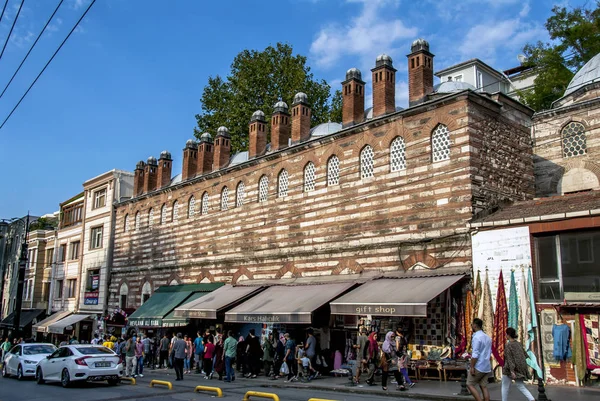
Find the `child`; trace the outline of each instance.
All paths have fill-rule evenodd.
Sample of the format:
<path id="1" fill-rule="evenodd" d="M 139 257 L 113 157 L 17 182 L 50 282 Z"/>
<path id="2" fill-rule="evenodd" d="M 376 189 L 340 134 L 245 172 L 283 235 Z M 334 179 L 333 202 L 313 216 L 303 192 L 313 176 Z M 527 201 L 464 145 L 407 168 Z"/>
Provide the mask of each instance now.
<path id="1" fill-rule="evenodd" d="M 298 376 L 300 377 L 303 373 L 302 358 L 305 357 L 305 352 L 304 348 L 303 343 L 300 342 L 297 346 L 296 349 L 296 356 Z"/>
<path id="2" fill-rule="evenodd" d="M 302 379 L 300 380 L 305 380 L 309 381 L 313 379 L 316 375 L 316 373 L 315 369 L 313 369 L 310 359 L 305 354 L 303 357 L 299 359 L 299 372 L 302 372 Z"/>
<path id="3" fill-rule="evenodd" d="M 412 388 L 415 384 L 410 379 L 408 373 L 408 356 L 406 352 L 404 352 L 399 356 L 398 361 L 398 363 L 400 371 L 404 377 L 406 384 L 409 388 Z"/>

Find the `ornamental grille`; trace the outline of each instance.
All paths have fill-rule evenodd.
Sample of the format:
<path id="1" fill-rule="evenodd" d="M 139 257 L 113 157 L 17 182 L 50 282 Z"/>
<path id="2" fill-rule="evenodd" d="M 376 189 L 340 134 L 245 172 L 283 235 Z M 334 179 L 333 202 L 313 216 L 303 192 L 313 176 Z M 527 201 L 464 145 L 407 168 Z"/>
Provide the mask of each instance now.
<path id="1" fill-rule="evenodd" d="M 167 221 L 167 210 L 166 205 L 163 205 L 161 209 L 161 224 L 165 224 Z"/>
<path id="2" fill-rule="evenodd" d="M 140 226 L 140 222 L 141 220 L 139 211 L 135 216 L 135 230 L 139 230 Z"/>
<path id="3" fill-rule="evenodd" d="M 329 160 L 327 166 L 327 182 L 328 186 L 339 185 L 339 169 L 340 165 L 339 158 L 334 154 Z"/>
<path id="4" fill-rule="evenodd" d="M 245 196 L 245 184 L 242 182 L 240 182 L 237 187 L 236 194 L 236 207 L 240 207 L 243 205 Z"/>
<path id="5" fill-rule="evenodd" d="M 224 211 L 228 210 L 228 187 L 224 187 L 222 190 L 221 195 L 221 210 Z"/>
<path id="6" fill-rule="evenodd" d="M 311 162 L 309 162 L 306 166 L 304 170 L 304 192 L 307 192 L 314 191 L 315 187 L 315 165 Z"/>
<path id="7" fill-rule="evenodd" d="M 192 196 L 189 201 L 188 206 L 188 218 L 190 218 L 194 216 L 195 214 L 195 198 L 196 197 Z"/>
<path id="8" fill-rule="evenodd" d="M 286 197 L 288 194 L 288 173 L 285 169 L 280 172 L 278 179 L 278 197 Z"/>
<path id="9" fill-rule="evenodd" d="M 398 137 L 392 141 L 390 149 L 390 168 L 391 172 L 395 172 L 406 169 L 405 143 L 403 137 Z"/>
<path id="10" fill-rule="evenodd" d="M 125 217 L 124 226 L 124 230 L 125 232 L 129 231 L 129 227 L 130 221 L 129 223 L 130 218 L 129 220 L 129 215 L 126 215 Z"/>
<path id="11" fill-rule="evenodd" d="M 434 130 L 432 134 L 432 161 L 436 162 L 450 159 L 450 147 L 449 130 L 445 125 L 439 124 Z"/>
<path id="12" fill-rule="evenodd" d="M 580 123 L 576 122 L 571 122 L 565 126 L 562 131 L 563 157 L 573 157 L 583 155 L 585 155 L 587 151 L 586 139 L 584 126 Z"/>
<path id="13" fill-rule="evenodd" d="M 148 216 L 148 226 L 150 229 L 153 225 L 154 216 L 154 212 L 153 209 L 150 209 Z"/>
<path id="14" fill-rule="evenodd" d="M 207 192 L 205 192 L 202 197 L 201 206 L 201 214 L 204 215 L 208 214 L 209 201 L 209 197 Z"/>
<path id="15" fill-rule="evenodd" d="M 367 145 L 363 149 L 360 154 L 360 163 L 361 179 L 370 178 L 374 176 L 374 155 L 373 150 L 371 146 Z"/>
<path id="16" fill-rule="evenodd" d="M 177 221 L 179 216 L 179 208 L 178 201 L 175 201 L 173 204 L 173 221 Z"/>
<path id="17" fill-rule="evenodd" d="M 259 194 L 258 198 L 259 202 L 263 202 L 267 201 L 268 195 L 268 180 L 267 176 L 264 175 L 260 178 L 259 183 Z"/>

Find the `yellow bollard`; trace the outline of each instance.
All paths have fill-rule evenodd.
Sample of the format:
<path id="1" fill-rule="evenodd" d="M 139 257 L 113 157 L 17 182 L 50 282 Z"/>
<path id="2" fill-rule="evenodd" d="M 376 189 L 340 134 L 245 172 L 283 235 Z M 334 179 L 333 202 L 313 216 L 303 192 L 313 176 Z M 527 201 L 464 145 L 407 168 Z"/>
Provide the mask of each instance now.
<path id="1" fill-rule="evenodd" d="M 135 378 L 127 377 L 122 377 L 121 376 L 120 381 L 129 381 L 131 385 L 136 385 L 136 380 Z"/>
<path id="2" fill-rule="evenodd" d="M 253 391 L 247 391 L 243 399 L 243 401 L 249 401 L 251 396 L 255 397 L 264 398 L 269 398 L 274 400 L 275 401 L 280 401 L 278 395 L 270 393 L 266 393 Z"/>
<path id="3" fill-rule="evenodd" d="M 172 390 L 173 387 L 171 382 L 167 381 L 157 380 L 151 380 L 150 385 L 150 387 L 154 387 L 156 385 L 162 385 L 167 386 L 169 390 Z"/>
<path id="4" fill-rule="evenodd" d="M 201 386 L 196 386 L 194 392 L 204 391 L 215 392 L 217 395 L 217 397 L 223 397 L 223 394 L 221 389 L 217 387 Z"/>

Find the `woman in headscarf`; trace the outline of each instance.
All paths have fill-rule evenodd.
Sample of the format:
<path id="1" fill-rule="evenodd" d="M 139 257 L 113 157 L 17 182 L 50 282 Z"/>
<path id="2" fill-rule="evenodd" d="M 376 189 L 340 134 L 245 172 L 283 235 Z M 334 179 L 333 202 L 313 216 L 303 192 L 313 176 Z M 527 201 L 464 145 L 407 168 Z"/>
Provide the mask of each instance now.
<path id="1" fill-rule="evenodd" d="M 274 348 L 275 348 L 275 352 L 274 367 L 275 377 L 280 377 L 280 369 L 284 359 L 285 353 L 285 345 L 286 341 L 285 337 L 283 333 L 279 333 L 278 338 L 279 339 L 274 341 L 276 341 Z"/>
<path id="2" fill-rule="evenodd" d="M 378 336 L 377 332 L 372 332 L 368 338 L 368 344 L 366 348 L 366 354 L 363 358 L 367 360 L 368 371 L 366 383 L 370 385 L 374 385 L 374 377 L 376 368 L 379 364 L 379 356 L 380 352 L 379 345 L 377 341 Z"/>
<path id="3" fill-rule="evenodd" d="M 222 380 L 225 370 L 225 366 L 223 356 L 224 349 L 223 346 L 223 339 L 221 334 L 217 331 L 217 336 L 215 340 L 215 352 L 214 367 L 214 371 L 217 372 L 219 376 L 219 380 Z"/>
<path id="4" fill-rule="evenodd" d="M 392 372 L 397 382 L 397 390 L 405 391 L 405 389 L 402 375 L 400 373 L 398 363 L 398 357 L 396 351 L 396 346 L 394 332 L 389 331 L 382 346 L 381 355 L 382 379 L 382 389 L 387 391 L 387 380 L 390 372 Z"/>
<path id="5" fill-rule="evenodd" d="M 244 336 L 239 336 L 237 345 L 236 354 L 236 365 L 238 372 L 242 372 L 242 376 L 246 376 L 249 371 L 248 368 L 246 354 L 246 342 Z"/>

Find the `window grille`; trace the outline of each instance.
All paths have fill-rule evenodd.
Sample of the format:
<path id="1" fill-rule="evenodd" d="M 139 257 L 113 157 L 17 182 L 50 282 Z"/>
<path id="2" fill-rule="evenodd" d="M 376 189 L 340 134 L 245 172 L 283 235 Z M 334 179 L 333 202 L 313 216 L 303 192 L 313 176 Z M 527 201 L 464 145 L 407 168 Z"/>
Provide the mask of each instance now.
<path id="1" fill-rule="evenodd" d="M 209 196 L 207 192 L 204 192 L 203 197 L 202 195 L 201 210 L 202 215 L 204 215 L 208 214 L 209 202 Z"/>
<path id="2" fill-rule="evenodd" d="M 241 181 L 240 181 L 237 186 L 236 195 L 236 207 L 240 207 L 243 205 L 245 196 L 245 184 Z"/>
<path id="3" fill-rule="evenodd" d="M 436 162 L 450 159 L 450 145 L 449 130 L 445 125 L 439 124 L 434 130 L 432 134 L 431 140 L 432 146 L 432 161 Z"/>
<path id="4" fill-rule="evenodd" d="M 288 177 L 288 173 L 284 168 L 280 173 L 278 177 L 278 197 L 286 197 L 288 194 L 288 183 L 289 185 Z"/>
<path id="5" fill-rule="evenodd" d="M 141 222 L 140 214 L 138 211 L 135 216 L 135 229 L 136 231 L 140 229 L 140 220 Z"/>
<path id="6" fill-rule="evenodd" d="M 327 165 L 327 182 L 329 186 L 339 185 L 339 172 L 340 164 L 339 159 L 335 154 L 329 158 Z"/>
<path id="7" fill-rule="evenodd" d="M 228 187 L 224 187 L 222 190 L 221 195 L 221 210 L 224 211 L 228 210 Z"/>
<path id="8" fill-rule="evenodd" d="M 259 199 L 258 197 L 259 202 L 263 202 L 267 201 L 268 195 L 268 179 L 266 175 L 264 175 L 260 178 L 259 183 Z"/>
<path id="9" fill-rule="evenodd" d="M 374 154 L 373 150 L 371 146 L 367 145 L 363 149 L 360 154 L 360 163 L 361 179 L 370 178 L 374 176 Z"/>
<path id="10" fill-rule="evenodd" d="M 152 208 L 151 208 L 148 214 L 148 226 L 150 229 L 153 225 L 154 216 L 154 212 Z"/>
<path id="11" fill-rule="evenodd" d="M 190 218 L 194 216 L 195 214 L 195 198 L 196 197 L 192 196 L 189 201 L 188 204 L 188 218 Z"/>
<path id="12" fill-rule="evenodd" d="M 390 171 L 394 172 L 406 169 L 405 143 L 403 137 L 396 137 L 392 142 L 390 148 Z"/>
<path id="13" fill-rule="evenodd" d="M 178 201 L 175 201 L 173 204 L 172 220 L 175 221 L 177 221 L 179 216 L 179 206 Z"/>
<path id="14" fill-rule="evenodd" d="M 567 158 L 570 157 L 574 157 L 584 155 L 587 153 L 587 148 L 584 124 L 576 122 L 571 122 L 565 126 L 562 131 L 563 157 Z"/>
<path id="15" fill-rule="evenodd" d="M 167 209 L 166 205 L 163 205 L 161 208 L 161 224 L 165 224 L 167 221 Z"/>
<path id="16" fill-rule="evenodd" d="M 304 173 L 304 192 L 307 192 L 314 191 L 315 187 L 315 167 L 314 163 L 310 162 L 305 166 Z"/>

